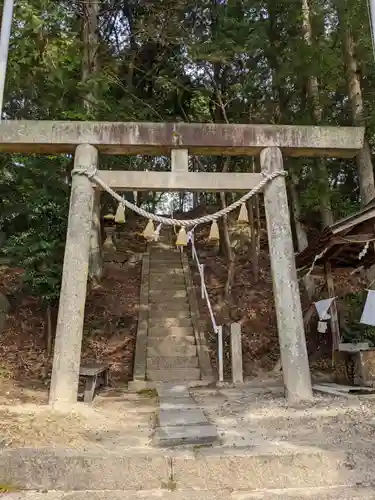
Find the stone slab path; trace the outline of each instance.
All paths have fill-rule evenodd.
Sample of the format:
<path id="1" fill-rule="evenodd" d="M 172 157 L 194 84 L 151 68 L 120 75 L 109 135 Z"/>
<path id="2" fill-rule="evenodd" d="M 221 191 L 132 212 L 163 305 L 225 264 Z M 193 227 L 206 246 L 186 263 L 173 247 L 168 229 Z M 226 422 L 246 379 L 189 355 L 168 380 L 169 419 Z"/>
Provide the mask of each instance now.
<path id="1" fill-rule="evenodd" d="M 191 396 L 187 387 L 183 385 L 163 384 L 157 387 L 160 402 L 160 406 L 158 418 L 158 426 L 153 437 L 153 443 L 158 446 L 166 446 L 201 445 L 213 443 L 217 440 L 217 430 L 215 426 L 210 423 L 202 410 Z"/>

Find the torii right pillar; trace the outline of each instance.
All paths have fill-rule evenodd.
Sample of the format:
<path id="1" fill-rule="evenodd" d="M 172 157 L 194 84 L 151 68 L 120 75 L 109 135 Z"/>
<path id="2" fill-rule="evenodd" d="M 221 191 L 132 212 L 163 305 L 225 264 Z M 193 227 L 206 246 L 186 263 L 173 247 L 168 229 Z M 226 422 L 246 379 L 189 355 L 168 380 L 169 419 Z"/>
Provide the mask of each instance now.
<path id="1" fill-rule="evenodd" d="M 301 303 L 296 269 L 285 178 L 284 176 L 278 176 L 265 185 L 264 197 L 272 275 L 274 296 L 276 311 L 282 368 L 287 399 L 291 403 L 313 400 L 312 390 Z M 281 150 L 276 147 L 269 147 L 261 150 L 260 159 L 263 174 L 267 174 L 283 170 L 283 162 Z"/>

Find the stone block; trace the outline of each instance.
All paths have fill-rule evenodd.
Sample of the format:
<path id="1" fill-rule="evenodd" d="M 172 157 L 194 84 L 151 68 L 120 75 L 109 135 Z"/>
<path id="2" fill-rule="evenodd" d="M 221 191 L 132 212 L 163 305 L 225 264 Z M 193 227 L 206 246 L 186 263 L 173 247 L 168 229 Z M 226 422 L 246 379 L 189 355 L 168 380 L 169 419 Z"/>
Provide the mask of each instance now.
<path id="1" fill-rule="evenodd" d="M 189 390 L 187 385 L 183 384 L 173 384 L 163 383 L 165 384 L 161 384 L 158 390 L 159 397 L 164 398 L 168 398 L 175 397 L 180 398 L 182 397 L 187 398 L 191 398 Z"/>
<path id="2" fill-rule="evenodd" d="M 166 338 L 164 337 L 185 338 L 194 338 L 194 344 L 195 340 L 194 331 L 192 327 L 173 327 L 167 328 L 158 326 L 154 326 L 151 321 L 148 328 L 148 336 L 151 337 Z"/>
<path id="3" fill-rule="evenodd" d="M 182 411 L 180 410 L 197 409 L 197 404 L 190 396 L 189 398 L 183 397 L 163 397 L 160 403 L 160 411 L 167 410 L 177 410 Z"/>
<path id="4" fill-rule="evenodd" d="M 134 455 L 120 456 L 109 454 L 96 455 L 83 452 L 64 450 L 54 452 L 46 449 L 38 449 L 23 448 L 0 451 L 0 483 L 14 485 L 21 489 L 34 490 L 105 490 L 148 489 L 159 488 L 162 482 L 168 481 L 170 474 L 168 458 L 158 455 Z"/>
<path id="5" fill-rule="evenodd" d="M 179 410 L 171 409 L 167 410 L 165 409 L 160 411 L 159 416 L 159 423 L 160 427 L 179 426 L 186 426 L 200 424 L 207 424 L 208 422 L 206 417 L 203 412 L 199 407 L 195 409 L 187 409 L 183 411 Z"/>
<path id="6" fill-rule="evenodd" d="M 191 488 L 219 490 L 227 488 L 232 488 L 238 490 L 251 490 L 313 487 L 320 486 L 332 486 L 346 482 L 344 462 L 346 457 L 343 453 L 335 452 L 309 450 L 281 452 L 277 448 L 273 452 L 264 452 L 251 449 L 237 453 L 232 449 L 219 448 L 196 453 L 194 457 L 173 457 L 173 468 L 176 480 L 180 488 L 185 489 Z"/>
<path id="7" fill-rule="evenodd" d="M 199 368 L 175 368 L 173 369 L 147 369 L 147 379 L 153 381 L 165 381 L 167 382 L 174 381 L 178 382 L 181 381 L 198 380 L 200 377 L 200 372 Z"/>
<path id="8" fill-rule="evenodd" d="M 163 339 L 152 338 L 152 340 L 150 339 L 147 349 L 147 358 L 158 357 L 175 357 L 186 356 L 190 357 L 197 356 L 197 352 L 196 347 L 192 342 L 186 342 L 186 339 L 178 339 L 175 342 L 173 338 Z"/>
<path id="9" fill-rule="evenodd" d="M 169 310 L 153 308 L 149 313 L 150 324 L 154 326 L 160 322 L 164 324 L 169 324 L 172 320 L 177 322 L 181 320 L 188 320 L 191 322 L 190 310 L 187 309 L 170 311 Z"/>
<path id="10" fill-rule="evenodd" d="M 159 427 L 156 430 L 153 437 L 153 444 L 160 446 L 175 446 L 191 444 L 192 445 L 209 444 L 214 442 L 217 438 L 217 432 L 216 427 L 210 424 L 204 425 L 174 426 Z"/>
<path id="11" fill-rule="evenodd" d="M 154 301 L 156 302 L 158 300 L 165 301 L 168 299 L 187 299 L 187 294 L 186 290 L 153 290 L 151 289 L 149 293 L 150 301 Z"/>
<path id="12" fill-rule="evenodd" d="M 151 321 L 149 327 L 152 328 L 162 327 L 166 329 L 173 327 L 192 327 L 192 322 L 190 316 L 190 311 L 186 317 L 155 317 L 155 315 L 152 316 L 152 324 Z"/>
<path id="13" fill-rule="evenodd" d="M 162 302 L 164 305 L 162 310 L 165 314 L 166 312 L 170 313 L 173 311 L 190 311 L 189 307 L 188 302 L 187 300 L 182 298 L 183 299 L 173 299 L 168 302 Z M 156 302 L 150 302 L 149 307 L 150 312 L 153 313 L 155 310 L 158 311 L 160 310 L 161 304 Z"/>
<path id="14" fill-rule="evenodd" d="M 174 356 L 158 357 L 154 356 L 147 359 L 147 368 L 150 369 L 188 368 L 199 368 L 198 360 L 198 356 Z"/>

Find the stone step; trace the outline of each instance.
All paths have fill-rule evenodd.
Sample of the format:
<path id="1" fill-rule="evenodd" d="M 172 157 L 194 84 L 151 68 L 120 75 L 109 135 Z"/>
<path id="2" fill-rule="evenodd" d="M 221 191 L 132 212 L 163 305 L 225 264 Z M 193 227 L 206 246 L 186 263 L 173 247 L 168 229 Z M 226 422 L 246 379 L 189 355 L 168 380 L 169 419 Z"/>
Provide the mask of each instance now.
<path id="1" fill-rule="evenodd" d="M 153 436 L 153 444 L 157 446 L 168 446 L 195 445 L 201 445 L 213 443 L 217 438 L 217 431 L 215 426 L 208 423 L 204 425 L 176 426 L 166 426 L 157 428 Z"/>
<path id="2" fill-rule="evenodd" d="M 183 411 L 174 409 L 162 410 L 159 413 L 158 419 L 159 427 L 178 426 L 187 426 L 201 424 L 208 424 L 207 418 L 201 409 L 197 407 L 189 409 Z"/>
<path id="3" fill-rule="evenodd" d="M 147 354 L 148 358 L 155 357 L 166 357 L 193 356 L 197 356 L 197 350 L 195 345 L 192 343 L 173 342 L 169 338 L 167 342 L 163 342 L 148 344 L 147 349 Z"/>
<path id="4" fill-rule="evenodd" d="M 195 335 L 178 336 L 170 335 L 168 336 L 157 337 L 155 336 L 148 338 L 148 346 L 170 347 L 174 346 L 195 346 L 196 342 Z"/>
<path id="5" fill-rule="evenodd" d="M 178 320 L 182 319 L 186 320 L 187 319 L 191 320 L 191 313 L 189 309 L 184 308 L 180 310 L 172 310 L 159 308 L 155 307 L 150 307 L 149 312 L 149 324 L 155 325 L 162 321 L 168 321 L 172 319 L 178 319 Z"/>
<path id="6" fill-rule="evenodd" d="M 163 340 L 168 337 L 182 338 L 187 337 L 192 337 L 195 339 L 194 331 L 192 326 L 186 327 L 173 327 L 167 328 L 153 325 L 152 322 L 149 322 L 148 333 L 148 338 L 156 337 Z"/>
<path id="7" fill-rule="evenodd" d="M 147 358 L 147 364 L 146 362 L 147 369 L 152 369 L 185 368 L 198 368 L 199 366 L 198 358 L 195 354 L 195 356 L 173 356 L 159 357 L 153 356 Z"/>
<path id="8" fill-rule="evenodd" d="M 160 311 L 169 316 L 172 311 L 177 311 L 175 312 L 188 310 L 189 306 L 187 300 L 185 299 L 174 299 L 174 300 L 167 304 L 161 309 L 160 308 L 160 304 L 154 303 L 150 303 L 149 306 L 149 310 L 151 314 L 156 311 L 160 313 Z"/>
<path id="9" fill-rule="evenodd" d="M 188 327 L 192 326 L 192 323 L 190 315 L 190 310 L 186 317 L 158 317 L 152 316 L 149 324 L 149 328 L 157 328 L 161 327 L 167 329 L 174 327 Z"/>
<path id="10" fill-rule="evenodd" d="M 175 309 L 184 308 L 184 309 L 189 308 L 189 303 L 187 298 L 181 297 L 174 297 L 170 294 L 166 294 L 165 296 L 149 296 L 149 302 L 150 306 L 156 305 L 159 307 L 163 307 L 163 309 L 170 309 L 169 305 L 173 305 L 172 309 L 175 310 Z M 178 294 L 178 291 L 174 292 Z"/>
<path id="11" fill-rule="evenodd" d="M 90 490 L 89 495 L 83 498 L 93 500 L 94 491 L 108 490 L 103 498 L 110 499 L 111 491 L 120 490 L 143 490 L 143 498 L 153 498 L 147 495 L 147 490 L 159 490 L 158 499 L 163 492 L 161 488 L 173 477 L 173 490 L 188 492 L 183 500 L 204 500 L 204 492 L 215 491 L 215 499 L 221 498 L 237 500 L 241 499 L 294 500 L 367 500 L 374 499 L 374 488 L 349 488 L 357 484 L 370 485 L 375 479 L 375 468 L 373 460 L 369 457 L 364 465 L 361 455 L 337 451 L 331 451 L 321 448 L 307 448 L 301 444 L 285 450 L 280 446 L 273 447 L 273 452 L 260 444 L 239 450 L 227 447 L 201 448 L 180 453 L 150 449 L 143 453 L 127 450 L 121 455 L 115 453 L 102 451 L 91 452 L 72 448 L 8 448 L 0 450 L 0 484 L 14 486 L 19 490 L 56 490 L 60 492 L 76 490 Z M 227 491 L 227 497 L 218 496 L 221 491 Z M 238 496 L 230 497 L 232 491 L 238 492 Z M 39 493 L 38 500 L 44 498 L 45 493 Z M 118 499 L 129 498 L 125 494 Z M 200 496 L 194 497 L 194 490 Z M 343 485 L 335 491 L 338 484 Z"/>
<path id="12" fill-rule="evenodd" d="M 169 483 L 165 482 L 165 488 L 145 491 L 123 490 L 100 490 L 96 491 L 86 490 L 62 491 L 58 492 L 54 491 L 25 491 L 1 495 L 6 500 L 244 500 L 374 500 L 374 489 L 362 487 L 343 487 L 298 489 L 266 490 L 254 492 L 248 491 L 214 490 L 173 490 L 175 483 L 171 480 L 169 490 L 167 487 Z"/>
<path id="13" fill-rule="evenodd" d="M 163 273 L 160 273 L 160 276 L 156 276 L 155 274 L 151 274 L 149 279 L 149 283 L 151 288 L 165 287 L 169 288 L 176 287 L 181 286 L 179 287 L 186 288 L 185 278 L 182 276 Z"/>
<path id="14" fill-rule="evenodd" d="M 192 380 L 196 380 L 200 379 L 200 372 L 199 368 L 175 368 L 173 369 L 147 369 L 147 380 L 155 381 L 176 382 L 180 382 Z"/>
<path id="15" fill-rule="evenodd" d="M 156 264 L 150 263 L 150 269 L 149 267 L 150 276 L 155 276 L 159 277 L 167 273 L 169 275 L 179 276 L 179 277 L 183 276 L 183 271 L 180 264 L 176 264 L 172 262 L 167 262 L 163 264 Z"/>
<path id="16" fill-rule="evenodd" d="M 163 266 L 164 265 L 169 265 L 179 267 L 181 267 L 181 259 L 178 257 L 161 258 L 157 257 L 151 257 L 150 260 L 150 264 L 157 266 L 159 265 Z"/>
<path id="17" fill-rule="evenodd" d="M 161 279 L 163 280 L 157 281 L 153 279 L 150 279 L 149 284 L 149 289 L 152 290 L 186 290 L 186 285 L 185 281 L 178 281 L 174 279 L 166 278 Z"/>
<path id="18" fill-rule="evenodd" d="M 187 294 L 186 290 L 160 290 L 150 289 L 149 292 L 149 299 L 152 300 L 156 300 L 160 299 L 164 300 L 173 299 L 187 299 Z"/>

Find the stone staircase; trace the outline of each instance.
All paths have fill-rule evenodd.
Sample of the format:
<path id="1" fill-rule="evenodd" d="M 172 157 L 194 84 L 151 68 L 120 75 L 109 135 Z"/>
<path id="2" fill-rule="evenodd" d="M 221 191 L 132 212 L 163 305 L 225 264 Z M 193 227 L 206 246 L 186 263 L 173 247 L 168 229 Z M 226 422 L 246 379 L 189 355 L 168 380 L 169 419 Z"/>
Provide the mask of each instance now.
<path id="1" fill-rule="evenodd" d="M 144 385 L 148 387 L 162 382 L 191 384 L 209 383 L 214 381 L 210 360 L 204 336 L 201 331 L 195 290 L 192 283 L 187 257 L 172 243 L 172 229 L 166 229 L 161 233 L 159 241 L 150 245 L 149 251 L 143 258 L 141 291 L 136 350 L 133 388 L 142 388 L 141 382 L 148 382 Z"/>
<path id="2" fill-rule="evenodd" d="M 200 370 L 195 337 L 192 323 L 180 251 L 162 248 L 158 245 L 150 250 L 149 303 L 149 319 L 146 372 L 147 380 L 154 381 L 180 382 L 200 379 Z"/>

